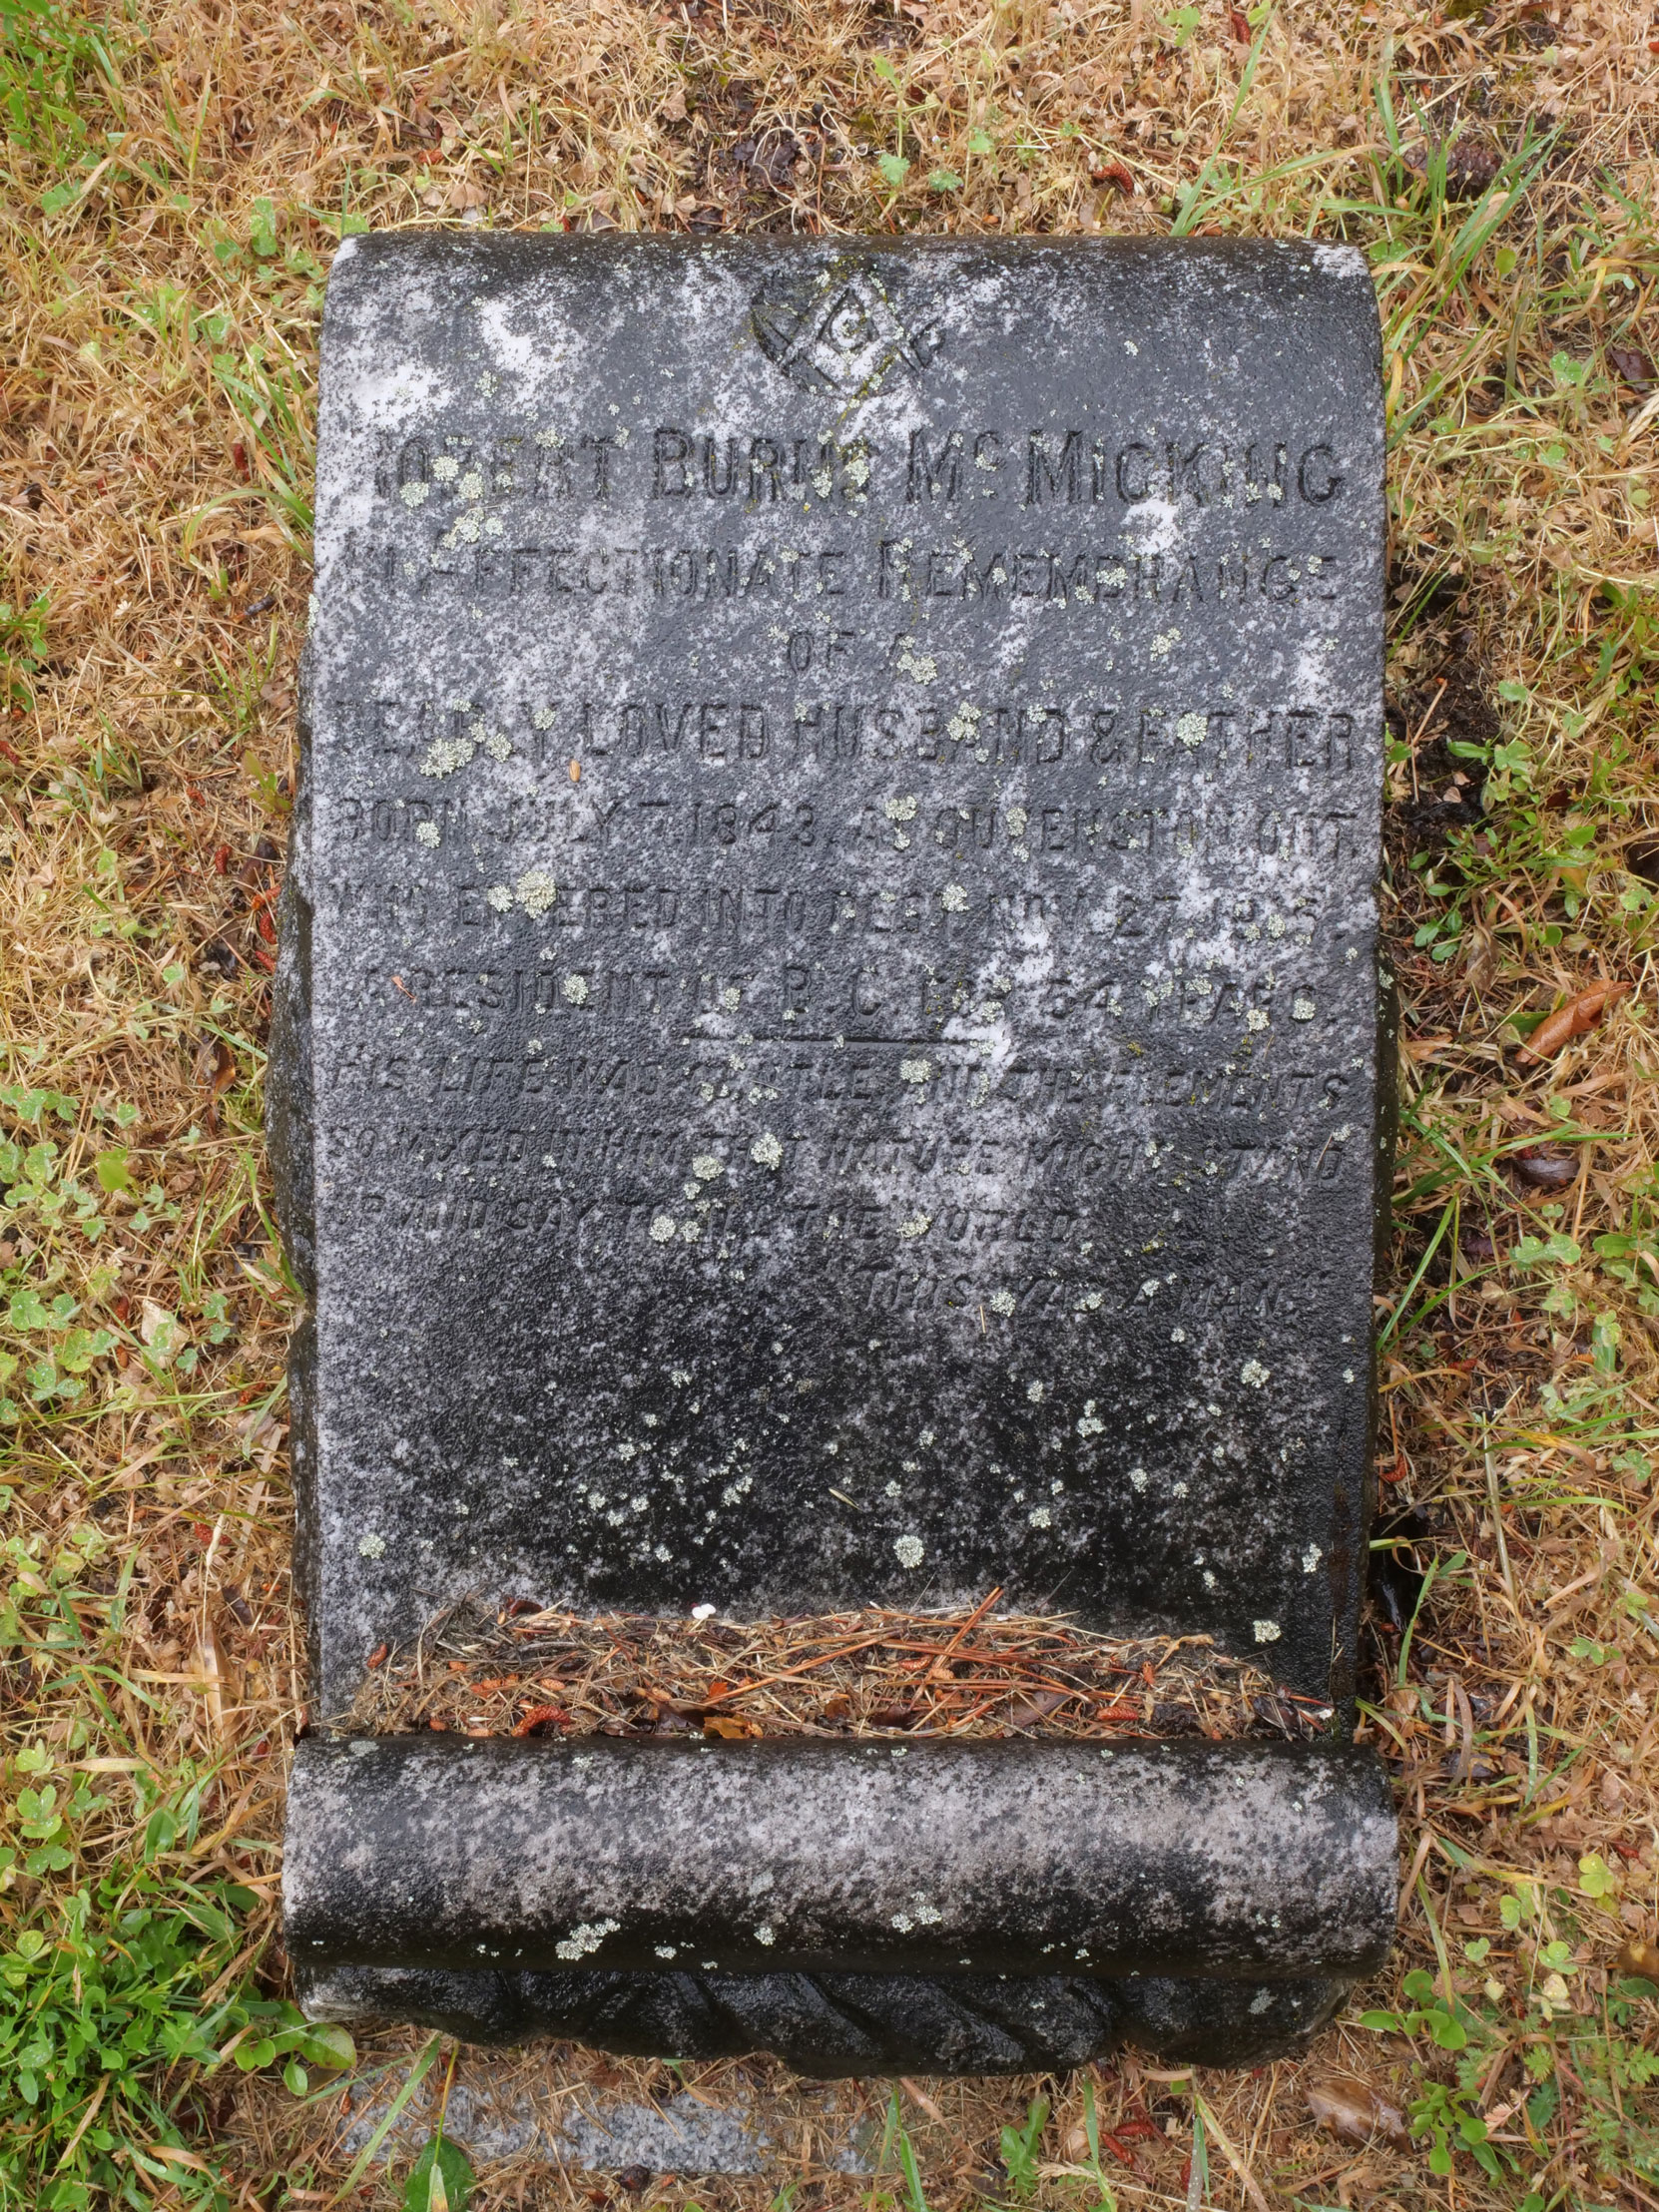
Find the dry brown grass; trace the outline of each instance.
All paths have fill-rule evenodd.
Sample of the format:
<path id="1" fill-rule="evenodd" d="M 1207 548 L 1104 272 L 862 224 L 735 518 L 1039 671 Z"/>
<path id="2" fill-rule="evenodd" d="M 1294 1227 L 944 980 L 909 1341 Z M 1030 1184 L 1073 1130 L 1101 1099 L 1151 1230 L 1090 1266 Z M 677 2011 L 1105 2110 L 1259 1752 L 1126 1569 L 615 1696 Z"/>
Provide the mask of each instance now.
<path id="1" fill-rule="evenodd" d="M 281 1348 L 293 1307 L 271 1235 L 259 1135 L 276 879 L 292 769 L 292 678 L 305 598 L 311 404 L 319 288 L 341 220 L 641 228 L 1346 231 L 1373 251 L 1389 338 L 1393 546 L 1391 914 L 1406 1014 L 1399 1225 L 1385 1359 L 1384 1502 L 1401 1534 L 1372 1644 L 1368 1728 L 1397 1775 L 1408 1855 L 1399 1964 L 1370 2001 L 1390 2006 L 1411 1967 L 1481 2022 L 1462 2111 L 1482 2110 L 1509 2165 L 1493 2185 L 1462 2150 L 1443 2179 L 1418 2144 L 1345 2142 L 1313 2120 L 1308 2086 L 1348 2068 L 1397 2107 L 1454 2078 L 1459 2053 L 1344 2018 L 1308 2062 L 1198 2084 L 1211 2116 L 1208 2202 L 1405 2205 L 1659 2206 L 1653 2089 L 1637 2078 L 1657 2015 L 1623 1987 L 1615 1953 L 1659 1915 L 1654 1449 L 1659 1423 L 1651 885 L 1659 878 L 1655 462 L 1655 21 L 1631 3 L 1169 9 L 1126 0 L 501 5 L 87 0 L 112 66 L 86 52 L 62 97 L 26 91 L 6 126 L 0 475 L 10 705 L 0 736 L 0 1139 L 19 1143 L 0 1238 L 9 1323 L 0 1325 L 8 1550 L 0 1835 L 15 1827 L 26 1747 L 107 1792 L 74 1832 L 75 1869 L 0 1874 L 4 1941 L 51 1920 L 67 1884 L 133 1854 L 156 1793 L 195 1791 L 201 1817 L 156 1863 L 180 1881 L 218 1870 L 252 1890 L 243 1956 L 257 1957 L 272 1926 L 281 1766 L 302 1693 L 286 1577 Z M 899 2092 L 930 2204 L 1006 2188 L 995 2134 L 1047 2094 L 1043 2201 L 1085 2208 L 1083 2094 L 1096 2095 L 1110 2181 L 1126 2205 L 1190 2204 L 1193 2094 L 1130 2058 L 1092 2082 L 922 2083 Z M 244 2206 L 323 2205 L 348 2164 L 336 2147 L 341 2096 L 297 2106 L 270 2075 L 186 2085 L 185 2126 Z M 1514 1026 L 1602 978 L 1633 986 L 1598 1024 L 1539 1066 L 1518 1063 Z M 549 2094 L 664 2091 L 662 2070 L 560 2051 L 537 2067 Z M 606 2201 L 612 2186 L 523 2168 L 488 2177 L 481 2205 Z M 695 2094 L 796 2097 L 770 2065 L 687 2069 Z M 793 2177 L 802 2206 L 870 2193 L 808 2165 Z M 803 1656 L 784 1626 L 740 1654 L 756 1670 Z M 775 2183 L 710 2182 L 703 2205 L 767 2203 Z M 365 2037 L 361 2069 L 407 2060 L 419 2037 Z M 32 19 L 0 13 L 14 84 Z M 143 2189 L 180 2202 L 164 2164 Z"/>

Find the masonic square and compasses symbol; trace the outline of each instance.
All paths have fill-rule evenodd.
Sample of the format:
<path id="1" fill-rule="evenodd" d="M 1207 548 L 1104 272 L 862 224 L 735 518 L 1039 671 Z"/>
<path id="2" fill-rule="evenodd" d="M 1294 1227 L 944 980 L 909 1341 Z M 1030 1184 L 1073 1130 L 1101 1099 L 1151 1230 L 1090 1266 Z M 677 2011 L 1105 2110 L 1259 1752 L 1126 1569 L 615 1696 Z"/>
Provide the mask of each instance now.
<path id="1" fill-rule="evenodd" d="M 872 393 L 896 363 L 920 371 L 936 356 L 944 334 L 936 321 L 911 331 L 902 319 L 873 272 L 841 265 L 781 287 L 766 287 L 752 301 L 751 320 L 764 351 L 784 373 L 809 390 L 851 396 Z"/>

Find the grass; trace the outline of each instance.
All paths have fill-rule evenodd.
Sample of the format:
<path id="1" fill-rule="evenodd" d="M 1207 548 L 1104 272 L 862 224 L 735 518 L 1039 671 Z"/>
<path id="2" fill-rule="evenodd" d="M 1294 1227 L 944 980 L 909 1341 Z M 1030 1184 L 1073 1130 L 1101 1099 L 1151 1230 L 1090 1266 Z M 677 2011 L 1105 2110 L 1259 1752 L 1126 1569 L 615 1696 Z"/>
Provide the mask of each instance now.
<path id="1" fill-rule="evenodd" d="M 401 2201 L 404 2169 L 469 2064 L 430 2066 L 391 2177 L 335 2148 L 343 2105 L 411 2066 L 422 2037 L 379 2034 L 357 2054 L 293 2019 L 273 1931 L 282 1760 L 303 1696 L 285 1574 L 283 1346 L 294 1298 L 272 1233 L 260 1142 L 261 1087 L 306 570 L 316 323 L 329 253 L 351 230 L 426 220 L 538 229 L 1229 233 L 1340 236 L 1368 252 L 1384 313 L 1390 450 L 1388 920 L 1403 1005 L 1402 1141 L 1384 1342 L 1383 1501 L 1365 1724 L 1397 1780 L 1408 1876 L 1397 1962 L 1301 2064 L 1194 2082 L 1133 2059 L 1063 2081 L 867 2086 L 887 2170 L 874 2184 L 804 2165 L 779 2204 L 1351 2205 L 1630 2209 L 1659 2205 L 1654 1943 L 1659 1907 L 1654 1453 L 1659 1431 L 1659 1171 L 1652 974 L 1659 868 L 1657 57 L 1648 13 L 1610 0 L 1229 7 L 1084 0 L 700 0 L 316 2 L 0 0 L 0 223 L 8 371 L 0 392 L 0 2207 L 309 2205 Z M 432 2156 L 421 2202 L 574 2203 L 587 2183 Z M 679 2093 L 682 2076 L 563 2052 L 547 2089 Z M 1604 981 L 1630 988 L 1551 1055 L 1522 1059 L 1552 1010 Z M 682 2070 L 701 2096 L 797 2092 L 760 2064 Z M 727 2181 L 691 2191 L 702 2206 L 769 2204 L 776 2185 Z"/>

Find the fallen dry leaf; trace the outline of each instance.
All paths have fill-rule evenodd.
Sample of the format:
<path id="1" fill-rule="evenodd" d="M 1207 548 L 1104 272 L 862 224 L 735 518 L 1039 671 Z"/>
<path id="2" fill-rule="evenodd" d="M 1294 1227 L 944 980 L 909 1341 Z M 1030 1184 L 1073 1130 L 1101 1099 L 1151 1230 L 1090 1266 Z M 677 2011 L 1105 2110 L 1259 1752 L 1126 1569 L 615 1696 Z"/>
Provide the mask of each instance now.
<path id="1" fill-rule="evenodd" d="M 208 1118 L 210 1127 L 217 1127 L 217 1108 L 219 1100 L 237 1077 L 238 1067 L 234 1054 L 223 1039 L 209 1036 L 202 1044 L 196 1057 L 194 1073 L 197 1083 L 209 1092 Z M 263 922 L 268 918 L 262 908 L 260 917 Z"/>
<path id="2" fill-rule="evenodd" d="M 1610 345 L 1607 350 L 1610 361 L 1621 378 L 1628 383 L 1640 387 L 1645 386 L 1654 380 L 1655 372 L 1653 363 L 1647 355 L 1636 348 Z"/>
<path id="3" fill-rule="evenodd" d="M 1012 1708 L 1007 1717 L 1009 1727 L 1024 1728 L 1036 1726 L 1050 1714 L 1070 1701 L 1072 1693 L 1065 1691 L 1044 1690 L 1036 1692 Z"/>
<path id="4" fill-rule="evenodd" d="M 286 1435 L 286 1425 L 276 1418 L 267 1406 L 257 1409 L 236 1425 L 236 1431 L 245 1455 L 256 1462 L 263 1473 L 270 1473 Z"/>
<path id="5" fill-rule="evenodd" d="M 1553 1190 L 1566 1188 L 1577 1180 L 1580 1167 L 1577 1158 L 1541 1148 L 1530 1148 L 1511 1155 L 1512 1166 L 1524 1181 L 1536 1187 Z"/>
<path id="6" fill-rule="evenodd" d="M 1644 1937 L 1632 1936 L 1626 1940 L 1615 1955 L 1613 1962 L 1615 1970 L 1659 1984 L 1659 1944 Z"/>
<path id="7" fill-rule="evenodd" d="M 1569 1041 L 1594 1026 L 1609 1004 L 1629 991 L 1630 985 L 1622 982 L 1610 982 L 1597 985 L 1579 994 L 1546 1018 L 1517 1053 L 1517 1060 L 1525 1066 L 1553 1056 Z"/>
<path id="8" fill-rule="evenodd" d="M 1306 2091 L 1308 2105 L 1316 2120 L 1342 2137 L 1365 2143 L 1380 2134 L 1400 2145 L 1409 2140 L 1401 2111 L 1359 2075 L 1341 2073 L 1326 2075 L 1308 2083 Z"/>

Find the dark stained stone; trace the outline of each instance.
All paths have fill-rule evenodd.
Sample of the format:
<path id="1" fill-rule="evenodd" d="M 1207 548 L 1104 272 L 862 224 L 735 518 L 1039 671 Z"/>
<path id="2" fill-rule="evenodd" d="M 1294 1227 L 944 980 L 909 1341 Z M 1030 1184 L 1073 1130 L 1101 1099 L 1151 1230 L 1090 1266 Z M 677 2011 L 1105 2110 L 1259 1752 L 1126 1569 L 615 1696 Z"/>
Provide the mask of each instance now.
<path id="1" fill-rule="evenodd" d="M 1376 1967 L 1385 1954 L 1394 1907 L 1394 1816 L 1382 1768 L 1353 1747 L 996 1742 L 680 1744 L 590 1739 L 567 1745 L 422 1736 L 304 1741 L 293 1768 L 285 1941 L 304 1964 L 399 1964 L 415 1950 L 434 1967 L 553 1969 L 601 1955 L 610 1967 L 761 1973 L 782 1958 L 811 1973 L 1057 1971 L 1215 1973 L 1234 1978 Z"/>
<path id="2" fill-rule="evenodd" d="M 744 1617 L 860 1604 L 1066 1609 L 1094 1627 L 1209 1634 L 1339 1708 L 1351 1696 L 1373 1412 L 1372 1258 L 1388 1168 L 1375 890 L 1382 777 L 1382 428 L 1376 304 L 1359 255 L 1306 243 L 774 245 L 400 235 L 345 243 L 327 296 L 303 780 L 286 894 L 272 1116 L 286 1244 L 311 1300 L 292 1366 L 299 1541 L 319 1717 L 342 1713 L 370 1655 L 461 1598 Z M 435 2017 L 446 2001 L 385 1977 L 466 1980 L 455 1958 L 343 1948 L 326 1969 Z M 1342 1947 L 1277 1966 L 1302 2033 L 1354 1962 Z M 1119 1987 L 1110 2029 L 1181 2043 L 1184 1999 L 1128 2009 Z M 492 1964 L 472 2016 L 555 2018 Z M 316 1866 L 344 1801 L 300 1796 L 296 1839 Z M 537 1958 L 516 1981 L 564 1984 Z"/>

